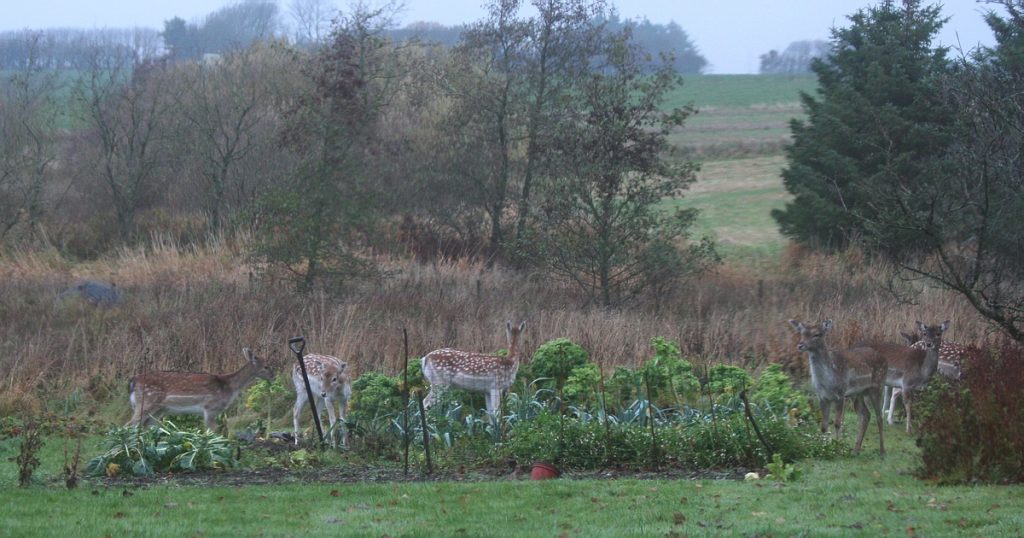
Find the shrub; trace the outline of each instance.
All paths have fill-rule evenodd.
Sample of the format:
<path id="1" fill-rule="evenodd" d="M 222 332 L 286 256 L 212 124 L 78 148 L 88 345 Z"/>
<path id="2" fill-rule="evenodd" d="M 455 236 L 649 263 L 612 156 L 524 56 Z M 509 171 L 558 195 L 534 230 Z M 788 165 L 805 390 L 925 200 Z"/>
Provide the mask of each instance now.
<path id="1" fill-rule="evenodd" d="M 646 393 L 648 383 L 652 394 L 645 396 L 653 400 L 658 407 L 679 406 L 682 400 L 689 400 L 693 398 L 699 393 L 700 385 L 698 378 L 693 374 L 693 367 L 691 363 L 683 359 L 678 344 L 660 337 L 653 337 L 650 342 L 655 351 L 655 356 L 644 363 L 639 372 L 644 385 L 643 389 Z"/>
<path id="2" fill-rule="evenodd" d="M 708 373 L 708 381 L 707 386 L 710 393 L 718 395 L 729 396 L 737 394 L 744 389 L 753 385 L 753 379 L 744 369 L 729 365 L 719 364 L 712 367 Z"/>
<path id="3" fill-rule="evenodd" d="M 628 368 L 619 366 L 615 368 L 612 375 L 605 379 L 605 395 L 609 407 L 621 407 L 628 402 L 631 402 L 639 396 L 638 390 L 641 380 L 640 375 L 633 370 Z"/>
<path id="4" fill-rule="evenodd" d="M 95 476 L 115 476 L 124 473 L 140 476 L 163 472 L 221 469 L 238 466 L 234 456 L 234 448 L 226 438 L 206 430 L 180 428 L 165 419 L 159 428 L 119 427 L 111 429 L 104 438 L 105 452 L 89 461 L 86 468 L 89 473 Z"/>
<path id="5" fill-rule="evenodd" d="M 761 374 L 754 386 L 750 399 L 754 403 L 767 405 L 774 412 L 780 414 L 790 414 L 796 409 L 796 415 L 805 416 L 809 413 L 808 399 L 802 393 L 793 387 L 791 379 L 782 369 L 780 364 L 775 363 L 768 366 Z"/>
<path id="6" fill-rule="evenodd" d="M 365 372 L 352 383 L 353 392 L 348 419 L 358 424 L 367 424 L 379 419 L 393 416 L 402 411 L 403 398 L 399 379 L 375 372 Z"/>
<path id="7" fill-rule="evenodd" d="M 573 368 L 566 381 L 564 389 L 564 396 L 568 401 L 581 406 L 589 406 L 595 402 L 600 381 L 600 371 L 596 364 L 588 363 L 583 365 Z"/>
<path id="8" fill-rule="evenodd" d="M 559 338 L 547 342 L 539 346 L 532 359 L 531 368 L 532 376 L 550 378 L 555 381 L 556 388 L 561 388 L 574 369 L 584 365 L 588 362 L 588 354 L 586 350 L 566 338 Z"/>
<path id="9" fill-rule="evenodd" d="M 922 449 L 922 475 L 947 483 L 977 481 L 1003 483 L 1024 483 L 1024 410 L 1024 350 L 1017 344 L 1007 342 L 995 350 L 975 350 L 968 355 L 962 381 L 949 381 L 936 376 L 915 401 L 915 415 L 920 417 L 918 442 Z"/>
<path id="10" fill-rule="evenodd" d="M 833 439 L 789 427 L 784 418 L 768 413 L 758 413 L 758 425 L 774 452 L 769 453 L 760 442 L 741 413 L 734 413 L 725 418 L 713 421 L 703 416 L 689 422 L 676 421 L 663 423 L 657 430 L 655 452 L 660 455 L 662 464 L 689 469 L 728 468 L 760 468 L 768 464 L 776 452 L 783 461 L 790 462 L 807 457 L 831 458 L 848 452 L 844 445 Z M 650 466 L 651 444 L 651 430 L 640 423 L 604 425 L 601 421 L 565 418 L 563 423 L 556 414 L 544 413 L 535 420 L 516 424 L 505 447 L 510 455 L 522 464 L 538 460 L 548 461 L 566 469 L 595 469 L 610 466 L 638 469 Z"/>

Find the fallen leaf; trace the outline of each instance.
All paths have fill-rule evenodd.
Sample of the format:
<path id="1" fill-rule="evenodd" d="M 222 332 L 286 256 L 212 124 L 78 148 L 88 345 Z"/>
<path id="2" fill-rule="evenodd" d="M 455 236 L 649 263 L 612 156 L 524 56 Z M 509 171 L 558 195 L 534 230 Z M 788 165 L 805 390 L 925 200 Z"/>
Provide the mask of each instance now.
<path id="1" fill-rule="evenodd" d="M 912 537 L 916 536 L 915 530 L 914 527 L 908 527 L 907 526 L 906 531 L 907 536 Z"/>
<path id="2" fill-rule="evenodd" d="M 330 492 L 330 496 L 335 497 L 339 497 L 340 495 L 340 494 L 339 490 L 331 490 Z"/>
<path id="3" fill-rule="evenodd" d="M 685 523 L 686 519 L 685 515 L 681 512 L 677 512 L 673 514 L 673 520 L 675 525 L 682 525 Z"/>
<path id="4" fill-rule="evenodd" d="M 752 512 L 751 515 L 757 517 L 763 516 L 767 515 L 767 512 Z"/>
<path id="5" fill-rule="evenodd" d="M 121 519 L 126 517 L 126 514 L 123 512 L 118 512 L 113 515 L 114 520 L 115 519 Z"/>
<path id="6" fill-rule="evenodd" d="M 886 501 L 886 506 L 887 510 L 895 513 L 899 513 L 900 511 L 891 500 L 887 500 L 889 501 Z"/>
<path id="7" fill-rule="evenodd" d="M 164 508 L 169 508 L 167 509 L 176 508 L 179 506 L 178 503 L 174 502 L 169 502 L 164 504 Z"/>
<path id="8" fill-rule="evenodd" d="M 785 518 L 783 517 L 779 517 L 775 520 L 777 524 L 781 524 L 785 523 Z"/>

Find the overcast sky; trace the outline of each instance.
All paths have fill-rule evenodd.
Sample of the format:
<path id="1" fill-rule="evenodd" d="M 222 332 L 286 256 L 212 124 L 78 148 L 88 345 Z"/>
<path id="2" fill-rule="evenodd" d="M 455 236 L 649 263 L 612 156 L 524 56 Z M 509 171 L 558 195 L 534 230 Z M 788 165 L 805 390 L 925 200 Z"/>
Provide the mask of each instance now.
<path id="1" fill-rule="evenodd" d="M 675 21 L 686 31 L 710 64 L 709 73 L 756 73 L 760 55 L 772 49 L 784 49 L 790 42 L 806 39 L 828 39 L 830 27 L 848 25 L 847 15 L 876 2 L 868 0 L 617 0 L 615 4 L 624 18 L 646 17 L 654 22 Z M 89 28 L 143 26 L 162 29 L 163 21 L 178 16 L 191 21 L 232 2 L 224 0 L 4 0 L 3 14 L 0 18 L 0 30 L 58 27 L 82 27 Z M 980 43 L 990 45 L 993 41 L 990 30 L 981 18 L 986 6 L 974 0 L 947 0 L 943 2 L 945 14 L 951 18 L 938 38 L 943 45 L 960 45 L 967 50 Z M 405 10 L 400 16 L 400 22 L 433 21 L 449 25 L 475 20 L 483 17 L 482 0 L 405 0 Z M 283 12 L 287 13 L 287 5 L 292 0 L 279 0 Z M 348 5 L 346 0 L 337 0 L 337 6 Z"/>

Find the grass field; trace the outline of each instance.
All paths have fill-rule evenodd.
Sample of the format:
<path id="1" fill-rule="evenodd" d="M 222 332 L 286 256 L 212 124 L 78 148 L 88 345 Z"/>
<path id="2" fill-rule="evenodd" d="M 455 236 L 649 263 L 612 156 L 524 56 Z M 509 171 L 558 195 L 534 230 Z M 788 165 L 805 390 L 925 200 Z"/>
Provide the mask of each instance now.
<path id="1" fill-rule="evenodd" d="M 288 536 L 705 536 L 735 535 L 752 536 L 885 536 L 1019 536 L 1024 525 L 1024 488 L 1017 486 L 938 486 L 911 476 L 917 463 L 913 439 L 898 426 L 887 428 L 888 458 L 879 461 L 876 438 L 869 432 L 862 455 L 834 461 L 805 461 L 798 464 L 804 475 L 794 482 L 715 480 L 577 480 L 570 478 L 539 483 L 523 480 L 344 484 L 291 482 L 275 485 L 236 487 L 184 487 L 172 484 L 139 488 L 87 482 L 74 491 L 55 486 L 11 487 L 13 463 L 0 462 L 0 535 L 149 536 L 251 535 Z M 45 474 L 52 478 L 61 460 L 57 449 L 49 449 L 44 460 Z"/>
<path id="2" fill-rule="evenodd" d="M 709 235 L 716 240 L 725 259 L 731 263 L 741 262 L 757 267 L 775 264 L 786 242 L 770 215 L 771 209 L 782 208 L 791 197 L 782 185 L 780 174 L 786 160 L 780 155 L 773 155 L 720 161 L 711 161 L 703 164 L 697 180 L 682 199 L 666 202 L 666 207 L 693 207 L 701 211 L 694 229 L 695 236 Z"/>
<path id="3" fill-rule="evenodd" d="M 717 159 L 748 155 L 777 155 L 782 146 L 789 141 L 789 121 L 804 116 L 799 99 L 800 92 L 813 93 L 817 85 L 815 76 L 703 75 L 684 78 L 684 85 L 669 96 L 665 103 L 665 107 L 694 106 L 698 113 L 688 119 L 685 127 L 672 135 L 671 140 L 687 154 L 701 158 Z"/>

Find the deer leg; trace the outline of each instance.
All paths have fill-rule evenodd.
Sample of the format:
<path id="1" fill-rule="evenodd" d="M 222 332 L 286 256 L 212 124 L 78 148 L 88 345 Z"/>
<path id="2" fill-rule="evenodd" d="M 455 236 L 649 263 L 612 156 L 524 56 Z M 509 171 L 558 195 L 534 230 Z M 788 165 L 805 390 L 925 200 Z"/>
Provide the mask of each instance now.
<path id="1" fill-rule="evenodd" d="M 875 391 L 871 391 L 869 403 L 870 403 L 875 412 L 879 438 L 880 452 L 880 457 L 885 457 L 884 440 L 884 428 L 882 414 L 882 409 L 883 401 L 879 399 L 880 395 Z"/>
<path id="2" fill-rule="evenodd" d="M 494 415 L 500 404 L 500 396 L 501 392 L 498 390 L 491 390 L 488 395 L 486 402 L 487 411 L 489 415 Z"/>
<path id="3" fill-rule="evenodd" d="M 824 436 L 828 433 L 828 429 L 829 417 L 831 409 L 831 402 L 828 401 L 822 398 L 819 398 L 819 406 L 822 414 L 821 423 L 821 432 Z"/>
<path id="4" fill-rule="evenodd" d="M 337 421 L 335 413 L 334 403 L 332 399 L 324 398 L 323 401 L 328 413 L 329 421 L 329 427 L 330 439 L 332 448 L 336 447 L 335 426 Z"/>
<path id="5" fill-rule="evenodd" d="M 440 392 L 440 389 L 436 388 L 433 384 L 428 390 L 427 396 L 425 398 L 423 404 L 424 410 L 429 409 L 433 405 L 438 396 L 435 392 Z"/>
<path id="6" fill-rule="evenodd" d="M 301 413 L 307 402 L 307 397 L 304 391 L 298 390 L 297 391 L 296 401 L 293 407 L 293 432 L 295 444 L 298 445 L 300 436 L 299 429 Z"/>
<path id="7" fill-rule="evenodd" d="M 859 418 L 859 423 L 858 434 L 855 445 L 854 453 L 861 453 L 862 445 L 870 419 L 870 412 L 864 400 L 865 396 L 859 395 L 854 398 L 854 406 Z"/>
<path id="8" fill-rule="evenodd" d="M 348 433 L 347 424 L 345 420 L 345 415 L 347 404 L 347 399 L 341 399 L 338 403 L 338 420 L 340 424 L 341 432 L 341 443 L 342 447 L 347 447 Z"/>
<path id="9" fill-rule="evenodd" d="M 903 396 L 904 404 L 906 415 L 906 432 L 909 433 L 912 431 L 911 422 L 911 391 L 906 389 L 903 392 Z"/>
<path id="10" fill-rule="evenodd" d="M 204 417 L 204 421 L 207 429 L 212 431 L 216 431 L 217 426 L 216 419 L 218 412 L 210 409 L 204 409 L 203 413 Z"/>
<path id="11" fill-rule="evenodd" d="M 835 426 L 835 433 L 836 439 L 841 439 L 843 434 L 844 418 L 845 397 L 839 397 L 835 404 L 836 409 Z"/>
<path id="12" fill-rule="evenodd" d="M 888 402 L 888 415 L 887 419 L 889 424 L 892 425 L 894 424 L 894 410 L 897 402 L 897 398 L 901 396 L 902 392 L 900 388 L 896 387 L 891 389 L 891 395 Z"/>

